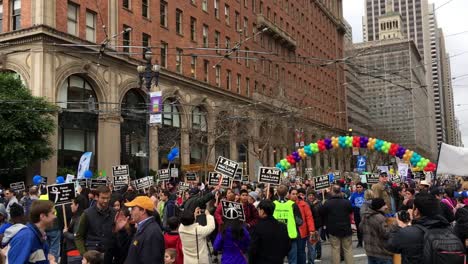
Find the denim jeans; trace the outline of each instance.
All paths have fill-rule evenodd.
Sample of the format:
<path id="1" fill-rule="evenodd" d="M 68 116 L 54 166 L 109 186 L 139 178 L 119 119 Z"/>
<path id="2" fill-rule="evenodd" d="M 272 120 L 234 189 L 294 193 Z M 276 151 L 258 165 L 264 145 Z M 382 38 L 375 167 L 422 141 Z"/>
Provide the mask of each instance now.
<path id="1" fill-rule="evenodd" d="M 316 244 L 311 244 L 308 239 L 307 243 L 308 259 L 308 264 L 313 264 L 315 263 L 315 259 L 317 255 L 316 250 L 316 246 L 319 245 L 320 245 L 318 241 Z"/>
<path id="2" fill-rule="evenodd" d="M 393 262 L 393 260 L 391 259 L 377 258 L 379 257 L 368 256 L 368 264 L 392 264 Z"/>
<path id="3" fill-rule="evenodd" d="M 291 248 L 288 254 L 288 263 L 291 264 L 297 264 L 297 239 L 292 239 L 291 242 Z"/>
<path id="4" fill-rule="evenodd" d="M 46 232 L 47 238 L 47 242 L 49 246 L 49 254 L 53 255 L 55 257 L 55 261 L 58 263 L 59 263 L 60 251 L 61 231 L 59 230 L 52 230 Z"/>
<path id="5" fill-rule="evenodd" d="M 297 241 L 297 264 L 306 264 L 306 250 L 305 252 L 307 242 L 309 237 L 308 236 L 304 238 L 298 238 Z"/>

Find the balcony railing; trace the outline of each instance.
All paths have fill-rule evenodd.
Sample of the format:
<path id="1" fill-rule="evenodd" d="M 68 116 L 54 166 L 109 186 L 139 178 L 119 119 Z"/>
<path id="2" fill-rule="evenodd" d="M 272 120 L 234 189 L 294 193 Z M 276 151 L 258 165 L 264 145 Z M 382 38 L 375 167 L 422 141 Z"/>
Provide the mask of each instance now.
<path id="1" fill-rule="evenodd" d="M 273 38 L 280 40 L 280 43 L 289 49 L 294 50 L 295 50 L 297 46 L 297 42 L 285 31 L 283 30 L 272 22 L 262 14 L 258 14 L 257 17 L 257 27 L 261 30 L 265 29 L 266 28 L 268 29 L 265 33 L 271 34 Z"/>

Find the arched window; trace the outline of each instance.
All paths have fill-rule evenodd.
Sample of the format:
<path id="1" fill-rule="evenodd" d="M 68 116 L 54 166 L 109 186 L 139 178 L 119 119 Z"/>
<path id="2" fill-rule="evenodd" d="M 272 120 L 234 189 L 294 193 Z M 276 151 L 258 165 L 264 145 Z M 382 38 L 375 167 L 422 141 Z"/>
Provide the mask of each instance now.
<path id="1" fill-rule="evenodd" d="M 163 112 L 163 125 L 167 125 L 173 127 L 180 127 L 180 116 L 178 106 L 178 101 L 177 101 L 173 99 L 166 99 L 163 104 L 164 105 Z"/>
<path id="2" fill-rule="evenodd" d="M 66 79 L 64 83 L 60 88 L 58 94 L 58 99 L 59 105 L 63 110 L 59 115 L 58 144 L 58 168 L 68 168 L 76 170 L 81 156 L 84 152 L 93 152 L 93 158 L 91 162 L 90 169 L 95 169 L 96 159 L 96 155 L 98 120 L 98 115 L 96 111 L 98 106 L 96 95 L 92 86 L 86 79 L 78 75 L 72 75 Z"/>
<path id="3" fill-rule="evenodd" d="M 207 125 L 206 118 L 207 114 L 204 108 L 198 106 L 193 108 L 192 113 L 192 131 L 190 135 L 190 140 L 191 144 L 190 151 L 190 163 L 192 164 L 203 163 L 206 159 L 208 147 L 207 130 Z"/>
<path id="4" fill-rule="evenodd" d="M 148 128 L 146 123 L 147 115 L 147 108 L 145 99 L 140 89 L 130 89 L 125 95 L 122 101 L 121 110 L 123 121 L 120 127 L 121 131 L 121 164 L 125 164 L 129 165 L 131 177 L 141 178 L 147 175 L 148 161 L 148 137 L 147 139 Z"/>
<path id="5" fill-rule="evenodd" d="M 192 112 L 192 127 L 193 129 L 202 131 L 206 132 L 207 130 L 207 125 L 206 118 L 207 114 L 205 110 L 202 107 L 198 106 L 194 108 Z"/>

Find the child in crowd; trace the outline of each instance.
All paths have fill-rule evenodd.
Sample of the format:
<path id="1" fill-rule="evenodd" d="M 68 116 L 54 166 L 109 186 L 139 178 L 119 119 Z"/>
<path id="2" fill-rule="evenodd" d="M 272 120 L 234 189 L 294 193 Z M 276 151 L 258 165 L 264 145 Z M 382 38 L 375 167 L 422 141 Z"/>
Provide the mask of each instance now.
<path id="1" fill-rule="evenodd" d="M 165 264 L 174 264 L 176 260 L 177 253 L 175 249 L 173 248 L 169 248 L 165 250 Z"/>
<path id="2" fill-rule="evenodd" d="M 101 253 L 95 250 L 89 250 L 83 255 L 82 264 L 102 264 L 103 262 L 103 257 Z"/>
<path id="3" fill-rule="evenodd" d="M 182 245 L 179 233 L 178 234 L 178 230 L 180 223 L 180 222 L 177 217 L 170 217 L 167 222 L 169 227 L 170 231 L 164 234 L 165 246 L 166 249 L 175 249 L 177 254 L 176 253 L 177 257 L 174 263 L 177 264 L 183 264 L 183 258 Z"/>

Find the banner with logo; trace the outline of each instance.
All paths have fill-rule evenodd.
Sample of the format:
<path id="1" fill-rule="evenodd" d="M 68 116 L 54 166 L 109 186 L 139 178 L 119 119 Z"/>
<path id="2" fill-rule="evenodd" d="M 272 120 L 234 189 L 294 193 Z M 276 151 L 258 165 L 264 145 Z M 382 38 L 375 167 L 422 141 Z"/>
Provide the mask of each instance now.
<path id="1" fill-rule="evenodd" d="M 366 156 L 362 156 L 361 155 L 357 156 L 357 163 L 356 168 L 358 172 L 362 172 L 366 170 L 367 160 Z"/>
<path id="2" fill-rule="evenodd" d="M 77 177 L 79 179 L 83 179 L 85 171 L 89 170 L 89 168 L 92 156 L 92 152 L 86 152 L 81 156 L 78 168 Z"/>
<path id="3" fill-rule="evenodd" d="M 150 124 L 161 124 L 162 118 L 161 109 L 162 111 L 162 94 L 161 90 L 156 92 L 151 92 L 149 93 L 150 97 L 150 104 L 149 108 L 150 116 Z"/>

